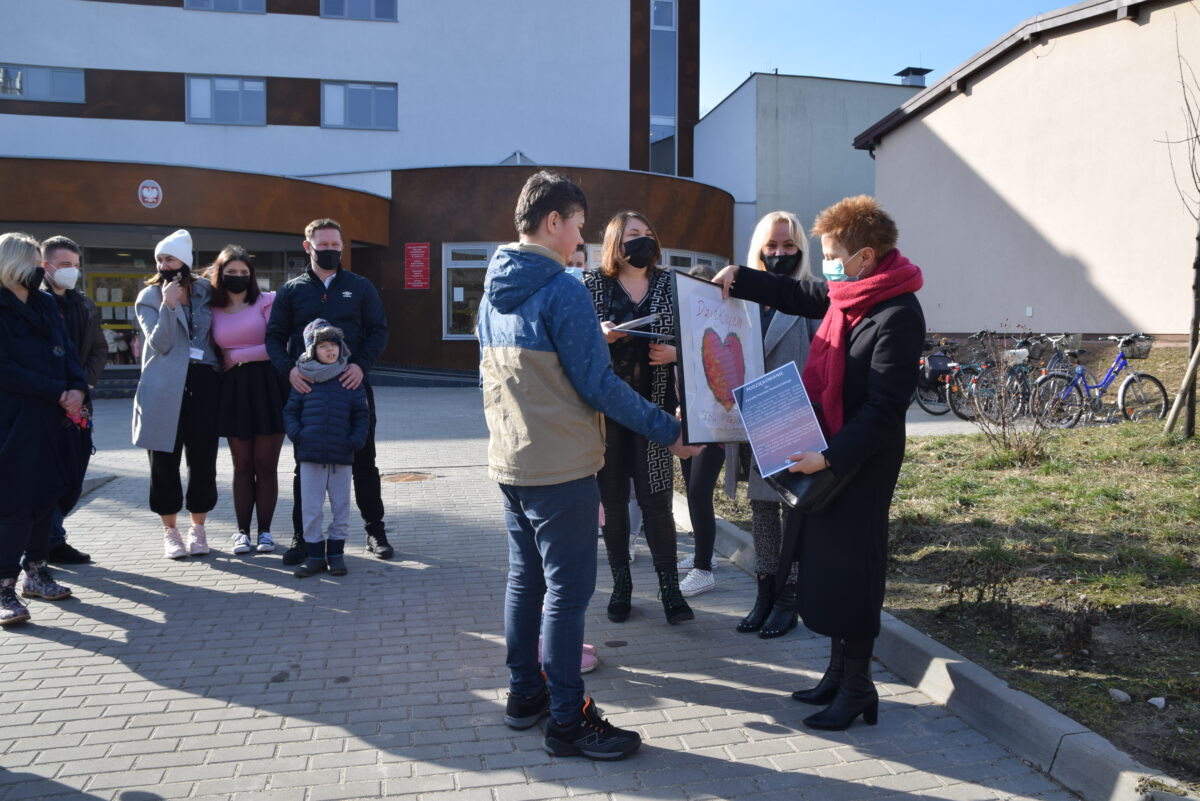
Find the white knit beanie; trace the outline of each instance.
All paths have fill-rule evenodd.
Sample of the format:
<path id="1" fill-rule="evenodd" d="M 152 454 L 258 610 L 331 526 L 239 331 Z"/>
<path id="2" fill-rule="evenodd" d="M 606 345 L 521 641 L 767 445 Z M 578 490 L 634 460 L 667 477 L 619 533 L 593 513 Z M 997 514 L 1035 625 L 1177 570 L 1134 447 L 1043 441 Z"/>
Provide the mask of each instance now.
<path id="1" fill-rule="evenodd" d="M 193 263 L 193 245 L 190 233 L 184 229 L 179 229 L 159 242 L 154 250 L 156 259 L 161 254 L 173 256 L 190 268 Z"/>

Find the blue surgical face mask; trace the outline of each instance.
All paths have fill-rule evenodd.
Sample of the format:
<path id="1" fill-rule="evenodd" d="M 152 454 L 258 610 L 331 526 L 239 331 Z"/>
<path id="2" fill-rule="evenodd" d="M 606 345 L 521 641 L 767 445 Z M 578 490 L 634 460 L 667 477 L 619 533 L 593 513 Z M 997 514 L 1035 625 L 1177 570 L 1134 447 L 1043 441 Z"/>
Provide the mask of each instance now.
<path id="1" fill-rule="evenodd" d="M 853 260 L 861 251 L 861 249 L 847 259 L 825 260 L 822 261 L 822 270 L 825 277 L 828 281 L 837 282 L 857 281 L 862 276 L 850 276 L 845 273 L 844 266 L 844 262 Z"/>

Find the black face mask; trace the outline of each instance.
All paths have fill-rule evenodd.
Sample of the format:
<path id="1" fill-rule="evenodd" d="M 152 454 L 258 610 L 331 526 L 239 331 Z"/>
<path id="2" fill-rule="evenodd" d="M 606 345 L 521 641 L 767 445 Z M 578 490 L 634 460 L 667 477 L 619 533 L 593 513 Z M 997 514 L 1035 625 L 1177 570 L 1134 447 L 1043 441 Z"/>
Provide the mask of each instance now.
<path id="1" fill-rule="evenodd" d="M 342 253 L 337 250 L 328 249 L 326 250 L 315 250 L 316 262 L 317 266 L 324 271 L 335 271 L 340 269 Z"/>
<path id="2" fill-rule="evenodd" d="M 21 283 L 28 290 L 32 292 L 38 290 L 42 283 L 45 277 L 45 269 L 39 266 L 35 268 L 33 272 Z"/>
<path id="3" fill-rule="evenodd" d="M 191 269 L 185 266 L 179 269 L 167 270 L 158 270 L 159 274 L 162 278 L 164 283 L 169 283 L 177 277 L 183 278 L 187 276 Z"/>
<path id="4" fill-rule="evenodd" d="M 802 251 L 798 251 L 797 253 L 789 255 L 765 256 L 761 256 L 763 262 L 769 272 L 777 275 L 792 276 L 802 259 Z"/>
<path id="5" fill-rule="evenodd" d="M 250 276 L 246 275 L 226 275 L 222 277 L 222 285 L 227 292 L 236 294 L 246 292 L 250 287 L 252 280 Z"/>
<path id="6" fill-rule="evenodd" d="M 654 238 L 647 236 L 643 236 L 622 243 L 625 257 L 631 266 L 640 269 L 645 269 L 653 263 L 657 249 L 657 244 Z"/>

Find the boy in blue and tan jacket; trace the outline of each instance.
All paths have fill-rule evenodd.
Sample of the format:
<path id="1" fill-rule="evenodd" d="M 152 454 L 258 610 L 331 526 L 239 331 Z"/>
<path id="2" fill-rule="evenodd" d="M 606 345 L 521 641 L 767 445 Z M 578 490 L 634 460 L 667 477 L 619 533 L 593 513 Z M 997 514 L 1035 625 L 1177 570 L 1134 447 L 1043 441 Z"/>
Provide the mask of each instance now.
<path id="1" fill-rule="evenodd" d="M 543 170 L 528 179 L 517 202 L 515 221 L 521 241 L 498 249 L 488 268 L 478 317 L 484 409 L 489 431 L 489 473 L 503 492 L 510 551 L 505 621 L 510 688 L 504 721 L 512 728 L 527 729 L 548 713 L 544 748 L 554 755 L 582 755 L 595 759 L 618 759 L 638 749 L 640 737 L 605 722 L 585 694 L 580 668 L 585 612 L 595 587 L 597 556 L 595 532 L 600 498 L 595 478 L 604 458 L 603 414 L 686 458 L 701 450 L 682 445 L 679 422 L 639 395 L 612 372 L 609 353 L 586 288 L 563 269 L 567 259 L 582 240 L 588 202 L 579 187 L 563 177 Z M 543 641 L 542 662 L 538 660 L 539 627 Z"/>

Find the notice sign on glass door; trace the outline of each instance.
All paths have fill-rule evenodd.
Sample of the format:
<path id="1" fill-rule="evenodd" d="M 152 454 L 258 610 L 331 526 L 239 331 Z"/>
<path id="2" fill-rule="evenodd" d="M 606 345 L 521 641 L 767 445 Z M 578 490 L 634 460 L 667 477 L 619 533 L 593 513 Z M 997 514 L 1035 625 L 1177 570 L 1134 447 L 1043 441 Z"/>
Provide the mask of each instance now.
<path id="1" fill-rule="evenodd" d="M 405 254 L 405 281 L 404 288 L 407 290 L 430 289 L 430 242 L 422 243 L 408 243 L 404 244 Z"/>

